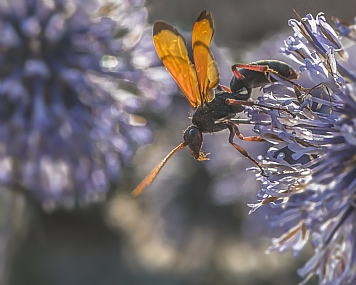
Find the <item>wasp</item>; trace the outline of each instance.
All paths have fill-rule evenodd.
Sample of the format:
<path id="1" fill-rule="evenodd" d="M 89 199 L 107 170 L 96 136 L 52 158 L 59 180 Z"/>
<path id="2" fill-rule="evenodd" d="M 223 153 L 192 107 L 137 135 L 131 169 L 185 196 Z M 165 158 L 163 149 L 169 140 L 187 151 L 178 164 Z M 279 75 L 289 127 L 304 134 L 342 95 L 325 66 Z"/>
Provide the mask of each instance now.
<path id="1" fill-rule="evenodd" d="M 256 105 L 252 102 L 246 101 L 251 97 L 252 88 L 259 87 L 266 83 L 270 82 L 266 75 L 270 72 L 277 73 L 286 78 L 295 79 L 298 75 L 288 64 L 278 61 L 261 61 L 245 65 L 233 65 L 232 70 L 234 75 L 230 83 L 230 89 L 224 86 L 219 85 L 220 77 L 219 69 L 210 49 L 210 45 L 214 32 L 213 19 L 211 13 L 203 11 L 195 22 L 192 32 L 192 45 L 194 66 L 189 59 L 185 38 L 172 26 L 162 21 L 155 22 L 153 26 L 153 41 L 158 55 L 164 65 L 186 97 L 194 111 L 192 118 L 192 124 L 183 132 L 183 142 L 173 149 L 132 192 L 132 196 L 137 196 L 151 183 L 168 160 L 179 150 L 188 146 L 193 157 L 199 161 L 208 160 L 206 154 L 201 151 L 204 133 L 213 133 L 228 129 L 230 133 L 228 142 L 238 151 L 258 166 L 263 174 L 263 169 L 259 162 L 249 155 L 247 151 L 232 141 L 236 135 L 240 140 L 256 141 L 264 141 L 260 136 L 243 137 L 238 127 L 231 119 L 244 110 L 244 105 Z"/>

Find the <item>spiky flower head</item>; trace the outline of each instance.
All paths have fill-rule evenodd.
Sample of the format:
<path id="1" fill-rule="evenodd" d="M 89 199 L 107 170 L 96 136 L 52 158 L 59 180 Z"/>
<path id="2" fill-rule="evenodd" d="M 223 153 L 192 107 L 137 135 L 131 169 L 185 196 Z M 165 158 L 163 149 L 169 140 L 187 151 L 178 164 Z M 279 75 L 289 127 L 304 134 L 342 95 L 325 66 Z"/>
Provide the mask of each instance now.
<path id="1" fill-rule="evenodd" d="M 150 70 L 153 61 L 147 53 L 145 62 L 134 60 L 145 49 L 151 49 L 154 55 L 153 44 L 149 47 L 142 41 L 138 43 L 146 23 L 146 12 L 142 1 L 107 2 L 103 7 L 98 1 L 52 0 L 12 0 L 1 2 L 0 11 L 0 115 L 0 182 L 2 186 L 30 190 L 47 208 L 57 204 L 72 206 L 75 201 L 85 202 L 103 197 L 111 182 L 119 181 L 122 171 L 122 167 L 130 163 L 132 157 L 138 146 L 151 141 L 152 136 L 144 121 L 135 115 L 144 107 L 143 94 L 154 100 L 164 92 L 152 88 L 154 81 L 160 80 L 160 71 L 154 68 Z"/>
<path id="2" fill-rule="evenodd" d="M 272 241 L 272 245 L 268 251 L 277 250 L 281 252 L 291 249 L 297 255 L 307 242 L 311 242 L 314 249 L 314 255 L 298 273 L 307 281 L 310 276 L 318 275 L 320 284 L 354 284 L 356 280 L 355 274 L 356 262 L 356 202 L 355 197 L 356 185 L 356 96 L 355 25 L 348 25 L 335 18 L 336 30 L 327 23 L 323 13 L 319 13 L 315 18 L 309 14 L 304 18 L 290 20 L 289 25 L 294 29 L 294 35 L 287 38 L 282 52 L 299 63 L 301 73 L 307 73 L 309 77 L 308 86 L 300 86 L 284 81 L 265 87 L 263 96 L 258 99 L 260 104 L 287 109 L 293 112 L 294 116 L 282 111 L 255 108 L 248 111 L 252 119 L 256 121 L 255 130 L 267 140 L 273 143 L 262 161 L 266 169 L 267 177 L 257 175 L 264 185 L 258 194 L 259 203 L 251 205 L 253 212 L 261 206 L 267 204 L 279 209 L 279 214 L 270 218 L 272 226 L 283 230 L 284 234 Z M 323 94 L 323 99 L 314 93 Z"/>

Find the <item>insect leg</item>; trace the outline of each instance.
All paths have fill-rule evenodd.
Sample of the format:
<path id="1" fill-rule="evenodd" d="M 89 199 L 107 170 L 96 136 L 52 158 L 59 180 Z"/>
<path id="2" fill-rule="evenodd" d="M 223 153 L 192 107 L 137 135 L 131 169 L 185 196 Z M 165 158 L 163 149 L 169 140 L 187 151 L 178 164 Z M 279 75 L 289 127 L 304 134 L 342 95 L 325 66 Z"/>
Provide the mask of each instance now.
<path id="1" fill-rule="evenodd" d="M 229 139 L 229 143 L 238 151 L 244 156 L 249 159 L 257 166 L 258 166 L 261 171 L 261 175 L 267 177 L 267 176 L 264 171 L 262 166 L 259 162 L 249 155 L 247 151 L 242 147 L 233 142 L 234 137 L 235 135 L 241 139 L 241 137 L 244 139 L 240 133 L 238 127 L 233 123 L 228 120 L 226 120 L 225 123 L 228 127 L 230 131 Z M 261 137 L 260 139 L 262 140 L 253 140 L 256 141 L 264 141 Z"/>
<path id="2" fill-rule="evenodd" d="M 250 98 L 252 92 L 252 88 L 249 82 L 245 77 L 244 75 L 240 73 L 238 69 L 237 70 L 236 65 L 232 65 L 232 71 L 234 75 L 230 83 L 230 88 L 233 94 L 235 94 L 240 99 L 246 100 Z M 240 92 L 245 88 L 246 90 L 246 94 Z"/>
<path id="3" fill-rule="evenodd" d="M 258 136 L 251 136 L 245 137 L 240 133 L 239 129 L 236 124 L 232 122 L 229 120 L 225 120 L 224 124 L 228 125 L 229 130 L 234 132 L 232 133 L 238 137 L 238 138 L 242 140 L 249 141 L 261 142 L 265 141 L 262 137 Z M 231 136 L 231 133 L 230 134 Z"/>
<path id="4" fill-rule="evenodd" d="M 257 106 L 273 110 L 277 110 L 281 111 L 286 112 L 292 116 L 293 118 L 297 116 L 290 111 L 286 109 L 278 107 L 267 106 L 263 105 L 250 101 L 241 100 L 231 99 L 226 99 L 226 103 L 229 105 L 234 106 L 242 106 L 240 105 L 247 106 Z"/>
<path id="5" fill-rule="evenodd" d="M 309 89 L 303 87 L 298 84 L 295 84 L 294 86 L 294 90 L 298 101 L 301 105 L 303 103 L 305 96 L 306 95 L 302 95 L 301 91 L 302 91 L 308 95 L 309 94 L 311 94 L 311 92 L 317 89 L 321 88 L 328 94 L 329 102 L 329 113 L 332 114 L 332 98 L 329 90 L 327 86 L 326 87 L 324 83 L 320 83 Z M 324 99 L 323 98 L 323 91 L 320 95 L 320 98 Z M 308 108 L 310 111 L 310 107 L 309 106 L 305 107 Z"/>

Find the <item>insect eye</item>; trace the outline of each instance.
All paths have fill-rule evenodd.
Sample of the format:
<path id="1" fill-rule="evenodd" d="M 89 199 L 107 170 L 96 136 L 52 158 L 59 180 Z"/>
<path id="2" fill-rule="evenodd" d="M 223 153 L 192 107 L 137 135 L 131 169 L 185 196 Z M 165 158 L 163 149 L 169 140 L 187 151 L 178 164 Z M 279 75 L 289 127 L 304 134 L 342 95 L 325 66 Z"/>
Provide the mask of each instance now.
<path id="1" fill-rule="evenodd" d="M 202 136 L 200 131 L 197 129 L 193 128 L 189 130 L 189 136 L 191 140 L 191 143 L 196 144 L 200 144 L 202 140 Z"/>

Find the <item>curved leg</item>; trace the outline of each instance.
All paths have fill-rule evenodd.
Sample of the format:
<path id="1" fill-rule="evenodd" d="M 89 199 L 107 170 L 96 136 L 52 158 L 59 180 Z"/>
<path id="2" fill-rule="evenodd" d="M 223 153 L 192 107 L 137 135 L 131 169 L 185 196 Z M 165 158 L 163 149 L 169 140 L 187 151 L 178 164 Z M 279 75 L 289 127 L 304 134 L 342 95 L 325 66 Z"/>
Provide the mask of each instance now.
<path id="1" fill-rule="evenodd" d="M 240 105 L 247 106 L 256 106 L 265 108 L 273 110 L 277 110 L 281 111 L 286 112 L 292 116 L 294 118 L 297 116 L 290 111 L 286 109 L 278 107 L 267 106 L 252 102 L 252 101 L 239 100 L 233 99 L 226 99 L 226 101 L 225 101 L 228 105 L 235 106 L 242 106 Z"/>
<path id="2" fill-rule="evenodd" d="M 229 129 L 230 131 L 229 139 L 229 143 L 238 151 L 244 156 L 252 161 L 260 170 L 261 171 L 261 175 L 267 177 L 267 176 L 264 171 L 262 166 L 259 162 L 249 155 L 247 151 L 242 147 L 233 142 L 233 139 L 235 135 L 240 139 L 244 140 L 253 141 L 263 141 L 265 140 L 260 137 L 256 136 L 252 137 L 243 137 L 240 132 L 238 128 L 235 124 L 228 120 L 226 120 L 225 123 Z"/>
<path id="3" fill-rule="evenodd" d="M 236 64 L 231 67 L 233 72 L 234 76 L 231 80 L 230 85 L 231 92 L 236 95 L 238 99 L 247 100 L 251 97 L 252 92 L 252 88 L 250 84 L 243 74 L 241 74 L 237 68 L 239 66 Z M 246 94 L 240 92 L 245 88 L 246 90 Z"/>

